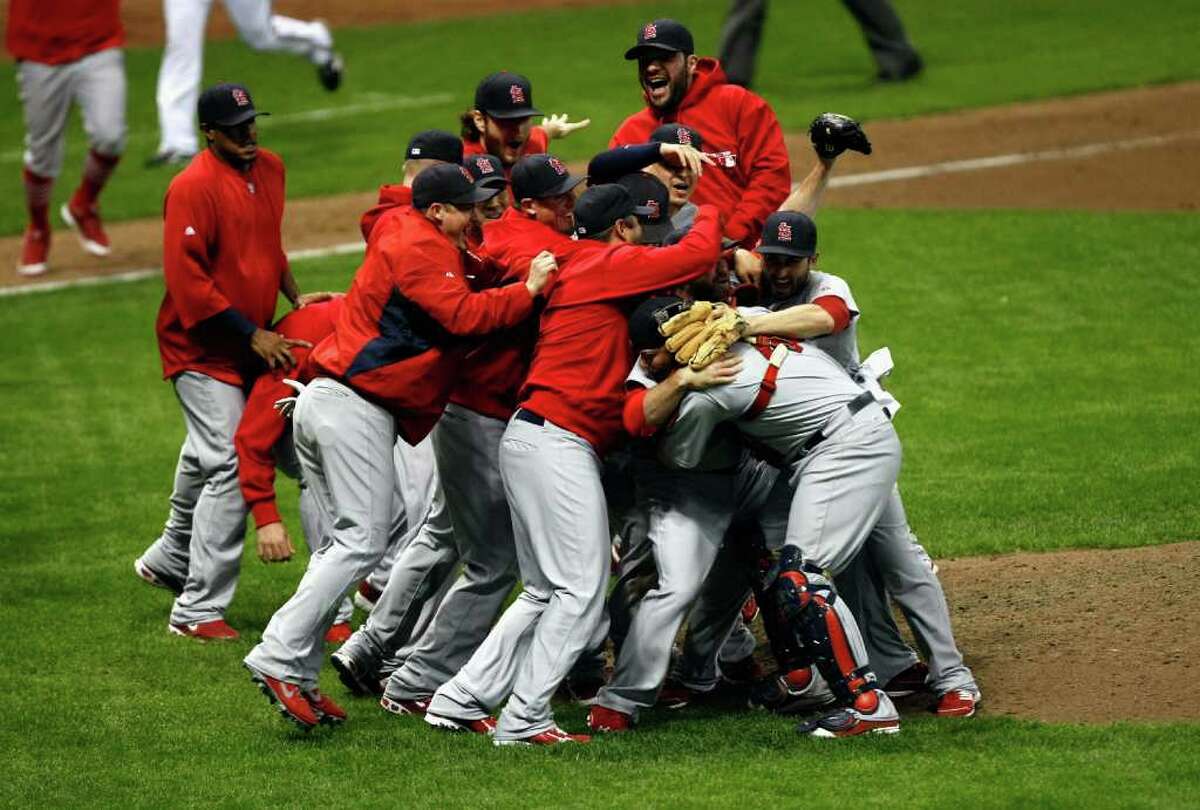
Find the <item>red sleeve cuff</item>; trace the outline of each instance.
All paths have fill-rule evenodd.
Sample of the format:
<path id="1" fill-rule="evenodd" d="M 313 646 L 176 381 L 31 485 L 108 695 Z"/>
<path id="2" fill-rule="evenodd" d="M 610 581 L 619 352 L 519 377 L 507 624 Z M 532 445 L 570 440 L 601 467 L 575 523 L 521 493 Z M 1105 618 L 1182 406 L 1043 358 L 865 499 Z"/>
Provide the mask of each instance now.
<path id="1" fill-rule="evenodd" d="M 850 312 L 844 300 L 837 296 L 830 295 L 817 298 L 812 303 L 822 308 L 832 317 L 834 324 L 831 334 L 836 334 L 846 329 L 850 321 Z"/>
<path id="2" fill-rule="evenodd" d="M 282 519 L 274 500 L 256 502 L 251 506 L 251 510 L 257 529 L 276 522 L 281 522 Z"/>
<path id="3" fill-rule="evenodd" d="M 640 388 L 627 392 L 623 412 L 623 423 L 626 430 L 630 435 L 639 438 L 646 438 L 652 436 L 657 430 L 656 426 L 648 425 L 645 418 L 644 401 L 649 389 Z"/>

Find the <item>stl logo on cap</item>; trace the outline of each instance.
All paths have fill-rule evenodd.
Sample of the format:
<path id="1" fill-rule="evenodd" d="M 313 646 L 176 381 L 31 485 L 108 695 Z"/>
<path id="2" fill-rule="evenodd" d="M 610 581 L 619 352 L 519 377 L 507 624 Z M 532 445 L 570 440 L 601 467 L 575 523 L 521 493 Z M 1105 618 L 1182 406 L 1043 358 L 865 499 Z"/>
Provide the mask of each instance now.
<path id="1" fill-rule="evenodd" d="M 652 21 L 651 23 L 647 23 L 643 29 L 642 35 L 644 40 L 649 40 L 657 38 L 657 30 L 655 25 Z"/>
<path id="2" fill-rule="evenodd" d="M 777 235 L 780 242 L 788 242 L 792 241 L 792 230 L 790 226 L 787 222 L 780 222 L 778 228 Z"/>
<path id="3" fill-rule="evenodd" d="M 510 98 L 513 104 L 522 104 L 526 103 L 524 91 L 522 87 L 517 84 L 510 85 Z"/>
<path id="4" fill-rule="evenodd" d="M 474 178 L 466 168 L 459 166 L 460 171 L 462 175 L 468 182 L 472 183 L 476 182 Z"/>
<path id="5" fill-rule="evenodd" d="M 682 145 L 692 145 L 692 139 L 689 130 L 683 127 L 678 127 L 676 134 L 678 143 Z"/>
<path id="6" fill-rule="evenodd" d="M 475 160 L 475 164 L 480 173 L 484 175 L 494 173 L 495 170 L 489 160 L 484 157 L 477 157 Z"/>
<path id="7" fill-rule="evenodd" d="M 241 88 L 236 87 L 231 89 L 231 94 L 238 107 L 246 106 L 250 104 L 250 100 L 246 92 Z"/>
<path id="8" fill-rule="evenodd" d="M 564 164 L 556 157 L 548 157 L 548 163 L 555 172 L 559 175 L 563 175 L 567 174 L 567 170 Z"/>
<path id="9" fill-rule="evenodd" d="M 661 212 L 659 204 L 657 200 L 652 199 L 645 201 L 645 206 L 650 209 L 649 217 L 656 220 L 660 217 Z"/>

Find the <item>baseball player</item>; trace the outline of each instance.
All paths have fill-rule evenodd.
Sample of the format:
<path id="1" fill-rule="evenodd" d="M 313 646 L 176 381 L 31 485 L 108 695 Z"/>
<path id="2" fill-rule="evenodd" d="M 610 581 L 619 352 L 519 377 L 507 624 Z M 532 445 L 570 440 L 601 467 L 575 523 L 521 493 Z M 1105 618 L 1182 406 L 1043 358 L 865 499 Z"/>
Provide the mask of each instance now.
<path id="1" fill-rule="evenodd" d="M 222 83 L 203 92 L 197 109 L 209 147 L 171 182 L 164 203 L 164 275 L 167 289 L 155 324 L 165 379 L 171 379 L 184 413 L 188 433 L 179 457 L 169 517 L 162 534 L 135 563 L 135 571 L 146 581 L 178 592 L 168 627 L 173 633 L 208 640 L 237 639 L 238 635 L 222 618 L 235 592 L 247 508 L 239 487 L 234 437 L 245 405 L 244 389 L 264 362 L 271 369 L 296 365 L 290 349 L 311 345 L 268 330 L 279 292 L 299 307 L 311 300 L 301 296 L 282 249 L 280 229 L 284 202 L 284 166 L 276 155 L 258 147 L 255 117 L 259 115 L 245 86 Z"/>
<path id="2" fill-rule="evenodd" d="M 319 344 L 309 358 L 317 377 L 298 397 L 293 419 L 295 442 L 303 473 L 330 516 L 330 539 L 312 559 L 295 595 L 271 618 L 261 641 L 244 659 L 253 679 L 286 717 L 304 728 L 345 720 L 344 711 L 316 689 L 323 651 L 321 641 L 342 596 L 379 562 L 389 534 L 394 482 L 393 444 L 397 434 L 412 445 L 424 438 L 438 420 L 451 392 L 465 348 L 459 339 L 513 326 L 528 317 L 555 264 L 548 254 L 533 264 L 527 282 L 472 294 L 464 278 L 462 259 L 466 226 L 476 214 L 474 205 L 497 192 L 478 186 L 462 166 L 440 165 L 427 168 L 413 182 L 413 206 L 388 224 L 357 273 L 333 333 Z"/>
<path id="3" fill-rule="evenodd" d="M 550 140 L 563 138 L 591 123 L 589 118 L 572 124 L 565 114 L 544 117 L 541 126 L 532 126 L 532 116 L 543 114 L 533 104 L 531 83 L 524 75 L 508 72 L 497 72 L 484 77 L 477 86 L 473 108 L 463 113 L 460 119 L 464 153 L 468 155 L 489 154 L 497 156 L 507 171 L 522 157 L 547 152 Z"/>
<path id="4" fill-rule="evenodd" d="M 388 681 L 381 705 L 393 713 L 423 715 L 434 692 L 461 668 L 486 636 L 517 580 L 517 558 L 511 532 L 512 523 L 499 472 L 500 439 L 517 403 L 518 390 L 527 373 L 536 331 L 523 327 L 494 335 L 467 355 L 458 384 L 432 437 L 453 529 L 453 540 L 463 567 L 428 630 Z M 524 282 L 532 259 L 545 249 L 564 262 L 582 246 L 570 238 L 574 189 L 583 179 L 571 176 L 560 159 L 539 153 L 519 160 L 512 170 L 512 196 L 516 203 L 496 219 L 483 222 L 483 243 L 476 249 L 482 258 L 474 284 L 483 287 Z M 496 172 L 483 172 L 478 163 L 481 156 L 467 156 L 481 184 L 492 182 Z"/>
<path id="5" fill-rule="evenodd" d="M 79 105 L 89 146 L 80 184 L 59 212 L 65 224 L 76 232 L 85 251 L 94 256 L 108 256 L 111 246 L 99 215 L 98 199 L 124 151 L 126 131 L 125 118 L 126 81 L 122 47 L 126 38 L 119 17 L 118 0 L 48 0 L 11 0 L 8 6 L 6 46 L 17 63 L 16 76 L 25 119 L 24 185 L 29 219 L 16 272 L 27 277 L 46 273 L 51 235 L 48 209 L 53 185 L 63 164 L 67 118 L 72 102 Z"/>
<path id="6" fill-rule="evenodd" d="M 158 152 L 146 162 L 148 166 L 177 165 L 187 162 L 196 153 L 197 145 L 192 116 L 203 71 L 204 35 L 213 0 L 164 0 L 165 45 L 158 75 L 156 96 L 160 133 Z M 289 53 L 304 57 L 316 67 L 318 80 L 327 90 L 334 91 L 340 86 L 344 68 L 342 57 L 333 50 L 333 37 L 323 21 L 304 21 L 273 14 L 271 0 L 221 0 L 241 39 L 254 50 Z"/>
<path id="7" fill-rule="evenodd" d="M 372 231 L 379 220 L 388 212 L 395 211 L 396 216 L 403 215 L 404 209 L 411 206 L 412 182 L 421 171 L 439 163 L 460 164 L 463 160 L 462 142 L 451 133 L 441 130 L 425 130 L 412 135 L 405 149 L 405 159 L 402 166 L 402 182 L 398 184 L 385 184 L 380 187 L 378 201 L 376 205 L 364 213 L 360 219 L 360 228 L 364 239 L 370 246 Z"/>
<path id="8" fill-rule="evenodd" d="M 610 559 L 610 537 L 601 479 L 601 459 L 620 435 L 623 379 L 631 361 L 623 303 L 632 297 L 690 280 L 715 261 L 719 248 L 718 211 L 704 206 L 689 237 L 668 249 L 637 246 L 641 228 L 633 198 L 619 185 L 589 187 L 575 207 L 576 233 L 585 246 L 567 260 L 542 312 L 537 346 L 517 409 L 505 432 L 500 445 L 500 470 L 513 524 L 523 590 L 465 666 L 435 693 L 424 718 L 433 726 L 487 731 L 490 709 L 510 696 L 494 728 L 496 745 L 588 742 L 588 736 L 567 734 L 554 724 L 549 700 L 580 654 L 593 646 L 602 625 L 604 594 Z"/>
<path id="9" fill-rule="evenodd" d="M 771 341 L 755 346 L 737 342 L 728 352 L 743 363 L 732 383 L 684 394 L 676 418 L 662 437 L 659 453 L 667 463 L 687 470 L 701 462 L 714 429 L 727 423 L 774 456 L 794 491 L 783 550 L 768 580 L 765 605 L 787 636 L 774 639 L 775 652 L 786 672 L 798 671 L 814 664 L 843 708 L 800 726 L 800 732 L 819 737 L 841 737 L 867 733 L 896 733 L 899 729 L 899 716 L 871 672 L 854 618 L 822 571 L 841 572 L 856 555 L 883 510 L 900 468 L 900 445 L 883 404 L 857 384 L 834 359 L 814 346 Z M 691 362 L 696 365 L 704 347 Z"/>
<path id="10" fill-rule="evenodd" d="M 716 59 L 695 56 L 692 34 L 681 24 L 671 19 L 658 19 L 640 28 L 635 46 L 625 53 L 626 60 L 637 60 L 639 81 L 648 107 L 626 119 L 611 138 L 610 147 L 646 143 L 654 130 L 665 123 L 680 123 L 703 133 L 709 156 L 717 163 L 717 170 L 705 172 L 699 180 L 693 199 L 698 204 L 715 204 L 725 218 L 724 236 L 748 246 L 756 240 L 763 221 L 788 195 L 791 185 L 790 167 L 781 128 L 770 106 L 762 98 L 736 85 L 728 84 Z"/>

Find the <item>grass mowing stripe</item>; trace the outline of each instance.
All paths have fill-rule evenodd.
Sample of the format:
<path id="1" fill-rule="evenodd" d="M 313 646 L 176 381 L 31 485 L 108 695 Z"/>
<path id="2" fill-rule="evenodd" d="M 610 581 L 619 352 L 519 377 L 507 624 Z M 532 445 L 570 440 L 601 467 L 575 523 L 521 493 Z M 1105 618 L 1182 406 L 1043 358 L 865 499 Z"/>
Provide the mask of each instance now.
<path id="1" fill-rule="evenodd" d="M 250 83 L 259 105 L 281 116 L 307 116 L 326 108 L 353 109 L 395 95 L 429 98 L 428 103 L 387 114 L 363 111 L 361 119 L 298 121 L 273 130 L 265 123 L 263 145 L 281 153 L 288 164 L 290 195 L 309 196 L 368 189 L 396 179 L 404 143 L 414 131 L 435 127 L 457 130 L 457 115 L 470 104 L 479 78 L 502 67 L 525 72 L 533 81 L 538 108 L 593 118 L 592 126 L 553 147 L 569 160 L 585 160 L 605 145 L 616 124 L 642 104 L 632 66 L 620 57 L 651 10 L 640 4 L 534 12 L 486 18 L 340 30 L 336 38 L 348 61 L 346 82 L 336 95 L 326 94 L 311 78 L 311 67 L 294 57 L 255 53 L 237 41 L 206 44 L 205 81 L 240 78 Z M 1189 0 L 1161 0 L 1151 15 L 1123 0 L 1064 0 L 1049 6 L 1042 0 L 963 0 L 950 7 L 942 0 L 907 0 L 901 10 L 908 29 L 929 67 L 918 81 L 892 86 L 872 84 L 873 67 L 854 20 L 839 7 L 824 13 L 775 11 L 764 37 L 757 88 L 775 107 L 786 129 L 801 130 L 820 111 L 832 108 L 867 119 L 903 116 L 1200 77 L 1189 34 L 1200 25 L 1200 6 Z M 105 215 L 112 221 L 157 215 L 170 172 L 140 166 L 153 150 L 152 141 L 134 142 L 103 199 Z M 157 49 L 131 49 L 127 54 L 130 131 L 149 134 L 157 128 L 153 92 L 160 57 Z M 698 0 L 671 0 L 655 5 L 653 13 L 686 20 L 702 52 L 714 52 L 726 5 Z M 56 205 L 71 193 L 86 150 L 77 117 L 73 113 L 62 180 L 55 188 Z M 0 142 L 14 152 L 23 139 L 22 118 L 15 93 L 0 98 Z M 18 173 L 13 171 L 12 193 L 0 197 L 0 233 L 19 233 L 26 221 Z M 448 47 L 464 45 L 449 63 L 438 63 Z M 13 76 L 13 65 L 2 65 L 0 78 Z"/>

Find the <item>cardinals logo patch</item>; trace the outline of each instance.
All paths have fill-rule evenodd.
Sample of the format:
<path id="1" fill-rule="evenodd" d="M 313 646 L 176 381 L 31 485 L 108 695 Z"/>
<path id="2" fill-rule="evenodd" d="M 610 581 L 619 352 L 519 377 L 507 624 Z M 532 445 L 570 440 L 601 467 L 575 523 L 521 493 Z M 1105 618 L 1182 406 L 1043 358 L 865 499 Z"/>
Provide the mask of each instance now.
<path id="1" fill-rule="evenodd" d="M 778 228 L 777 236 L 780 242 L 791 242 L 793 236 L 791 226 L 786 222 L 780 222 Z"/>
<path id="2" fill-rule="evenodd" d="M 494 173 L 495 170 L 490 161 L 483 157 L 477 157 L 475 160 L 475 164 L 480 174 L 485 175 Z"/>
<path id="3" fill-rule="evenodd" d="M 474 183 L 474 177 L 470 173 L 465 167 L 459 166 L 460 171 L 463 177 L 470 183 Z"/>
<path id="4" fill-rule="evenodd" d="M 649 217 L 655 220 L 659 219 L 661 211 L 658 201 L 653 199 L 645 201 L 645 207 L 650 209 Z"/>
<path id="5" fill-rule="evenodd" d="M 239 107 L 250 105 L 250 100 L 246 92 L 242 88 L 234 87 L 231 91 L 232 98 Z"/>
<path id="6" fill-rule="evenodd" d="M 526 103 L 524 90 L 520 85 L 514 84 L 510 86 L 510 98 L 513 104 L 522 104 Z"/>
<path id="7" fill-rule="evenodd" d="M 644 26 L 642 34 L 644 40 L 648 40 L 655 39 L 657 35 L 657 30 L 654 23 L 649 23 Z"/>
<path id="8" fill-rule="evenodd" d="M 691 135 L 689 130 L 683 127 L 677 129 L 676 135 L 678 143 L 682 145 L 692 145 L 692 140 Z"/>
<path id="9" fill-rule="evenodd" d="M 549 157 L 548 162 L 552 169 L 559 175 L 564 175 L 567 173 L 567 169 L 563 163 L 556 157 Z"/>

